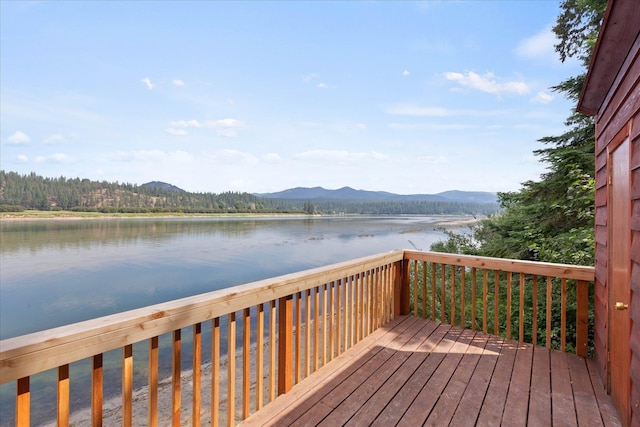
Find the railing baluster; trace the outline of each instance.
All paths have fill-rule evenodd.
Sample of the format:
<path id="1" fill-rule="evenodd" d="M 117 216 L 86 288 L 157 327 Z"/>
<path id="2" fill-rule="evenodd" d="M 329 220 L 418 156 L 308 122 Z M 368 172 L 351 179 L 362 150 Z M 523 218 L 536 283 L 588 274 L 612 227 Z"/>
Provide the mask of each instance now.
<path id="1" fill-rule="evenodd" d="M 567 307 L 566 294 L 566 286 L 567 282 L 566 278 L 562 278 L 561 281 L 561 351 L 564 352 L 566 351 L 566 311 Z"/>
<path id="2" fill-rule="evenodd" d="M 361 329 L 362 325 L 361 318 L 362 314 L 361 305 L 362 300 L 361 287 L 361 281 L 362 277 L 360 272 L 355 277 L 355 337 L 356 343 L 362 339 L 362 331 Z"/>
<path id="3" fill-rule="evenodd" d="M 488 333 L 488 277 L 488 270 L 483 268 L 483 333 Z"/>
<path id="4" fill-rule="evenodd" d="M 546 303 L 546 347 L 551 349 L 552 315 L 552 279 L 549 275 L 547 278 Z"/>
<path id="5" fill-rule="evenodd" d="M 302 308 L 301 304 L 302 298 L 302 293 L 298 292 L 295 297 L 295 353 L 294 357 L 295 363 L 295 369 L 294 384 L 300 383 L 301 379 L 301 370 L 302 363 L 301 352 L 302 344 L 301 346 L 302 338 L 301 334 L 302 326 Z"/>
<path id="6" fill-rule="evenodd" d="M 270 320 L 269 344 L 270 352 L 269 381 L 269 402 L 275 400 L 276 396 L 276 375 L 277 377 L 276 368 L 276 337 L 277 333 L 276 318 L 276 300 L 269 301 L 270 312 L 269 316 Z"/>
<path id="7" fill-rule="evenodd" d="M 227 426 L 231 427 L 231 426 L 235 425 L 235 400 L 236 362 L 236 312 L 228 313 L 227 355 Z"/>
<path id="8" fill-rule="evenodd" d="M 250 413 L 250 384 L 251 380 L 250 376 L 251 370 L 251 323 L 250 308 L 245 308 L 243 311 L 243 338 L 242 361 L 243 365 L 242 386 L 242 419 L 246 419 Z"/>
<path id="9" fill-rule="evenodd" d="M 328 309 L 329 331 L 328 337 L 329 343 L 329 354 L 328 361 L 333 360 L 334 354 L 335 343 L 334 336 L 334 289 L 335 281 L 330 282 L 328 291 L 329 293 L 329 305 Z"/>
<path id="10" fill-rule="evenodd" d="M 328 298 L 328 291 L 330 287 L 330 283 L 326 283 L 321 287 L 322 293 L 322 355 L 322 367 L 327 363 L 327 353 L 328 347 L 327 338 L 328 340 L 327 332 Z"/>
<path id="11" fill-rule="evenodd" d="M 422 317 L 426 319 L 427 317 L 427 263 L 428 262 L 425 261 L 421 262 L 422 270 Z"/>
<path id="12" fill-rule="evenodd" d="M 290 390 L 292 386 L 292 344 L 293 316 L 293 294 L 288 296 L 279 298 L 278 307 L 278 395 L 283 394 Z"/>
<path id="13" fill-rule="evenodd" d="M 319 339 L 319 329 L 320 325 L 319 306 L 320 288 L 325 289 L 321 286 L 316 286 L 313 291 L 314 293 L 313 304 L 314 322 L 313 320 L 314 331 L 313 335 L 314 337 L 314 341 L 313 345 L 314 349 L 313 370 L 316 371 L 319 369 L 319 360 L 320 356 Z M 324 345 L 322 350 L 324 353 Z"/>
<path id="14" fill-rule="evenodd" d="M 493 335 L 499 335 L 499 303 L 500 299 L 499 295 L 500 283 L 500 271 L 495 269 L 494 274 L 494 326 Z"/>
<path id="15" fill-rule="evenodd" d="M 460 301 L 461 299 L 460 306 L 460 316 L 461 327 L 466 328 L 466 318 L 465 320 L 466 312 L 466 285 L 465 281 L 466 277 L 466 270 L 463 265 L 461 268 L 461 288 Z"/>
<path id="16" fill-rule="evenodd" d="M 455 286 L 456 288 L 455 279 L 455 275 L 456 269 L 454 265 L 451 265 L 451 270 L 450 293 L 450 321 L 451 325 L 455 325 L 456 321 L 455 310 Z"/>
<path id="17" fill-rule="evenodd" d="M 220 319 L 217 317 L 212 320 L 211 344 L 212 346 L 211 352 L 212 356 L 211 389 L 212 387 L 211 396 L 211 423 L 212 427 L 219 427 L 219 414 L 220 392 L 220 339 L 221 335 L 220 330 Z"/>
<path id="18" fill-rule="evenodd" d="M 133 388 L 133 345 L 130 344 L 123 347 L 122 358 L 122 412 L 123 416 L 122 421 L 123 426 L 131 427 L 133 421 L 133 406 L 132 408 L 133 400 L 132 396 Z"/>
<path id="19" fill-rule="evenodd" d="M 158 426 L 158 377 L 159 355 L 159 338 L 156 336 L 149 339 L 148 356 L 148 390 L 149 394 L 148 409 L 148 422 L 149 426 Z"/>
<path id="20" fill-rule="evenodd" d="M 103 416 L 103 354 L 98 354 L 93 356 L 92 361 L 92 426 L 97 427 L 102 426 Z"/>
<path id="21" fill-rule="evenodd" d="M 441 264 L 441 318 L 441 322 L 446 322 L 446 268 L 446 264 Z"/>
<path id="22" fill-rule="evenodd" d="M 476 287 L 477 283 L 476 278 L 477 280 L 477 272 L 475 267 L 472 267 L 471 272 L 471 296 L 472 300 L 471 323 L 471 328 L 474 332 L 476 329 L 477 305 L 476 301 L 477 295 Z"/>
<path id="23" fill-rule="evenodd" d="M 305 377 L 309 376 L 311 372 L 311 306 L 310 304 L 311 300 L 311 292 L 313 292 L 313 288 L 309 289 L 305 292 L 305 337 Z"/>
<path id="24" fill-rule="evenodd" d="M 257 307 L 257 313 L 256 320 L 257 324 L 256 331 L 256 411 L 260 410 L 263 405 L 263 377 L 264 355 L 264 304 L 260 303 Z"/>
<path id="25" fill-rule="evenodd" d="M 419 317 L 418 316 L 418 265 L 416 260 L 410 260 L 410 273 L 413 278 L 413 284 L 412 288 L 413 296 L 413 303 L 411 313 L 412 311 L 413 316 Z"/>
<path id="26" fill-rule="evenodd" d="M 436 317 L 436 270 L 437 268 L 435 263 L 431 262 L 431 316 L 431 320 L 437 320 Z"/>
<path id="27" fill-rule="evenodd" d="M 520 273 L 520 278 L 519 282 L 520 290 L 519 288 L 520 293 L 519 310 L 519 341 L 522 342 L 524 341 L 524 327 L 525 303 L 524 305 L 525 297 L 525 277 L 524 273 Z"/>
<path id="28" fill-rule="evenodd" d="M 181 403 L 181 330 L 178 329 L 173 332 L 172 353 L 172 425 L 175 427 L 180 427 Z"/>
<path id="29" fill-rule="evenodd" d="M 68 426 L 69 424 L 69 363 L 58 367 L 57 396 L 57 421 L 59 427 Z"/>
<path id="30" fill-rule="evenodd" d="M 532 297 L 532 342 L 535 347 L 537 344 L 538 316 L 538 276 L 533 274 Z"/>
<path id="31" fill-rule="evenodd" d="M 201 371 L 202 337 L 202 330 L 201 323 L 197 323 L 193 325 L 193 344 L 192 367 L 192 426 L 196 427 L 200 425 L 201 393 Z"/>
<path id="32" fill-rule="evenodd" d="M 16 427 L 26 427 L 30 426 L 30 377 L 24 377 L 17 380 L 16 389 Z"/>
<path id="33" fill-rule="evenodd" d="M 511 323 L 512 301 L 512 272 L 508 271 L 506 277 L 507 296 L 506 307 L 506 329 L 505 336 L 507 339 L 511 339 Z"/>

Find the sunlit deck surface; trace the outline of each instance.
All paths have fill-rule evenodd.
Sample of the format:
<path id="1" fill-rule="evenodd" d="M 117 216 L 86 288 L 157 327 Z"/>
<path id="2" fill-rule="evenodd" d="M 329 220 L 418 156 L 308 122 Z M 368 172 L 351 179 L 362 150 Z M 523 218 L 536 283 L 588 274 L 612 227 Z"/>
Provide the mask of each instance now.
<path id="1" fill-rule="evenodd" d="M 242 425 L 353 426 L 433 425 L 437 426 L 504 425 L 508 426 L 533 425 L 545 426 L 558 425 L 621 425 L 610 397 L 605 393 L 591 361 L 574 355 L 501 338 L 410 316 L 401 316 L 390 322 L 313 374 L 245 421 Z"/>

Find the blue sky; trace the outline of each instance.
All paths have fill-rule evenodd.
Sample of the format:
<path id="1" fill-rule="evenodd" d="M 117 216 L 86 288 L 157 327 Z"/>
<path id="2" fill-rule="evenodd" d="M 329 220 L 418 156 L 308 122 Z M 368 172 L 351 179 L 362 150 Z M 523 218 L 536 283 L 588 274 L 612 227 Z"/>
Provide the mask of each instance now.
<path id="1" fill-rule="evenodd" d="M 236 191 L 270 192 L 298 186 L 349 187 L 406 194 L 435 193 L 448 190 L 515 191 L 524 180 L 537 180 L 544 169 L 532 152 L 542 147 L 539 138 L 562 133 L 572 104 L 549 88 L 582 71 L 576 60 L 562 65 L 554 51 L 551 28 L 559 11 L 559 1 L 442 1 L 414 2 L 230 2 L 208 1 L 29 2 L 5 1 L 0 2 L 0 164 L 5 171 L 140 184 L 154 180 L 168 182 L 189 191 L 210 192 Z"/>

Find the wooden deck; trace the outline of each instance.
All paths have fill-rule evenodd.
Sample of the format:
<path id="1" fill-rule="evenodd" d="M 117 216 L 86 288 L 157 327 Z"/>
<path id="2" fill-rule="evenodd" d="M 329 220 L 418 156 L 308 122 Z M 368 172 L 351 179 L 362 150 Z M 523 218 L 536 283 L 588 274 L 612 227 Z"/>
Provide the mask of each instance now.
<path id="1" fill-rule="evenodd" d="M 606 426 L 621 425 L 609 395 L 605 393 L 591 361 L 577 356 L 413 317 L 402 315 L 380 329 L 295 386 L 289 393 L 280 396 L 273 402 L 243 422 L 241 426 L 313 426 L 391 426 L 396 425 L 479 426 L 549 426 L 553 425 Z"/>

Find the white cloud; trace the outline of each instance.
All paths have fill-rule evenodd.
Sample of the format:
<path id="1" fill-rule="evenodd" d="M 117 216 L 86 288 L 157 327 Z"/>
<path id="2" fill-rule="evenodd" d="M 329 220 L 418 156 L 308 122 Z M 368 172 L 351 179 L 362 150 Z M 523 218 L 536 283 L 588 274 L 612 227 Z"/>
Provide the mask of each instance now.
<path id="1" fill-rule="evenodd" d="M 55 134 L 48 137 L 44 140 L 44 144 L 53 144 L 60 143 L 65 141 L 65 139 L 64 135 L 60 134 Z"/>
<path id="2" fill-rule="evenodd" d="M 185 85 L 185 84 L 182 80 L 178 79 L 174 79 L 173 81 L 172 79 L 172 84 L 176 86 L 181 87 Z"/>
<path id="3" fill-rule="evenodd" d="M 175 136 L 184 136 L 188 135 L 188 132 L 186 130 L 182 129 L 167 128 L 165 131 L 169 134 Z"/>
<path id="4" fill-rule="evenodd" d="M 194 160 L 192 155 L 184 151 L 178 150 L 171 152 L 166 152 L 162 150 L 144 150 L 124 151 L 120 150 L 117 151 L 115 160 L 122 161 L 132 161 L 155 162 L 166 162 L 170 161 L 187 162 Z"/>
<path id="5" fill-rule="evenodd" d="M 410 72 L 409 71 L 405 69 L 402 74 L 404 76 L 409 76 L 410 74 Z"/>
<path id="6" fill-rule="evenodd" d="M 558 42 L 557 38 L 553 32 L 551 27 L 546 27 L 536 34 L 520 41 L 517 46 L 515 51 L 518 56 L 527 59 L 537 59 L 557 61 L 558 59 L 554 45 Z"/>
<path id="7" fill-rule="evenodd" d="M 550 103 L 553 99 L 553 96 L 541 91 L 536 94 L 537 95 L 530 100 L 535 103 L 546 104 Z"/>
<path id="8" fill-rule="evenodd" d="M 23 132 L 21 131 L 16 131 L 16 132 L 8 137 L 7 140 L 8 143 L 17 145 L 21 144 L 25 144 L 31 141 L 31 138 Z"/>
<path id="9" fill-rule="evenodd" d="M 389 123 L 388 127 L 395 130 L 406 131 L 422 131 L 429 130 L 434 131 L 457 130 L 463 130 L 475 128 L 479 127 L 475 125 L 463 124 L 424 123 L 412 124 L 406 123 Z"/>
<path id="10" fill-rule="evenodd" d="M 258 158 L 251 153 L 243 152 L 238 150 L 228 149 L 224 149 L 213 152 L 207 156 L 214 161 L 223 163 L 226 167 L 230 164 L 249 164 L 253 165 L 258 163 Z"/>
<path id="11" fill-rule="evenodd" d="M 326 83 L 324 83 L 322 82 L 317 85 L 318 89 L 319 88 L 325 89 L 329 87 Z"/>
<path id="12" fill-rule="evenodd" d="M 295 155 L 294 157 L 301 160 L 311 160 L 334 161 L 370 160 L 382 160 L 387 158 L 388 156 L 374 151 L 370 152 L 349 152 L 345 150 L 309 150 Z"/>
<path id="13" fill-rule="evenodd" d="M 172 127 L 181 127 L 183 128 L 194 127 L 198 128 L 202 126 L 201 125 L 199 121 L 195 120 L 187 120 L 189 121 L 183 120 L 180 120 L 176 121 L 171 121 L 169 125 Z"/>
<path id="14" fill-rule="evenodd" d="M 525 82 L 515 81 L 499 82 L 495 75 L 489 72 L 482 75 L 470 71 L 465 73 L 449 72 L 444 73 L 445 79 L 456 82 L 462 86 L 488 93 L 498 95 L 511 93 L 519 95 L 524 95 L 530 93 L 530 88 Z"/>
<path id="15" fill-rule="evenodd" d="M 419 156 L 417 159 L 422 162 L 428 163 L 431 164 L 442 164 L 447 162 L 447 160 L 445 156 Z"/>
<path id="16" fill-rule="evenodd" d="M 236 119 L 227 118 L 214 121 L 206 121 L 205 126 L 216 129 L 218 134 L 225 137 L 233 137 L 237 136 L 237 130 L 245 127 L 244 122 Z"/>
<path id="17" fill-rule="evenodd" d="M 308 74 L 303 76 L 303 80 L 306 84 L 307 83 L 319 78 L 320 77 L 318 73 L 310 73 Z"/>
<path id="18" fill-rule="evenodd" d="M 474 116 L 502 116 L 511 112 L 508 110 L 458 110 L 439 107 L 425 107 L 413 104 L 402 104 L 387 105 L 385 112 L 391 115 L 411 116 L 434 117 Z"/>
<path id="19" fill-rule="evenodd" d="M 272 163 L 276 163 L 281 161 L 282 160 L 281 156 L 276 153 L 268 153 L 264 155 L 263 155 L 262 159 L 267 162 Z"/>
<path id="20" fill-rule="evenodd" d="M 141 78 L 141 83 L 142 82 L 146 85 L 149 90 L 152 90 L 155 86 L 156 85 L 152 84 L 149 78 L 150 77 L 146 77 L 142 79 Z"/>
<path id="21" fill-rule="evenodd" d="M 66 154 L 62 153 L 57 153 L 49 156 L 37 156 L 35 160 L 38 163 L 52 162 L 53 163 L 70 163 L 71 161 L 71 157 Z"/>
<path id="22" fill-rule="evenodd" d="M 18 155 L 17 158 L 16 157 L 18 163 L 28 163 L 29 159 L 26 155 Z"/>

